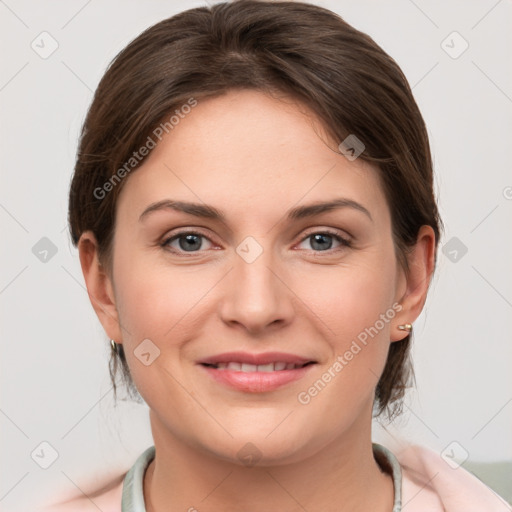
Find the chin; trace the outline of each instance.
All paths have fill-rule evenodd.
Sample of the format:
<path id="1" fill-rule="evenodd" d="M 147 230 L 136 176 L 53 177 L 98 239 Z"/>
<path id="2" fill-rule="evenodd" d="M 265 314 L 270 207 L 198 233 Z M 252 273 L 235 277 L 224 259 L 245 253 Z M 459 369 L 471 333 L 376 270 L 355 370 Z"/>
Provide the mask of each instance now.
<path id="1" fill-rule="evenodd" d="M 267 437 L 267 432 L 259 429 L 248 429 L 245 433 L 239 432 L 228 440 L 224 438 L 221 442 L 210 441 L 209 445 L 203 447 L 215 457 L 240 466 L 253 467 L 277 466 L 299 462 L 315 452 L 311 443 L 305 443 L 299 432 L 294 433 L 287 430 L 280 432 L 274 432 Z"/>

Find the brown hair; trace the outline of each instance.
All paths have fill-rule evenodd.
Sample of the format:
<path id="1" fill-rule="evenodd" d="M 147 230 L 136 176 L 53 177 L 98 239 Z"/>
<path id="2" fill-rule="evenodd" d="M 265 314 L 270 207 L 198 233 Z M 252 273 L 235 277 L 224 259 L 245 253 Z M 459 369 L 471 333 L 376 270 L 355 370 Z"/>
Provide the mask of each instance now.
<path id="1" fill-rule="evenodd" d="M 83 231 L 91 230 L 97 238 L 100 260 L 111 276 L 113 239 L 117 198 L 127 178 L 126 164 L 133 156 L 179 108 L 193 100 L 221 95 L 234 87 L 284 93 L 297 99 L 317 114 L 332 139 L 341 143 L 351 133 L 364 142 L 365 148 L 359 158 L 376 164 L 391 213 L 393 237 L 398 261 L 407 273 L 407 253 L 415 243 L 421 225 L 430 225 L 436 234 L 436 250 L 442 225 L 433 191 L 433 167 L 425 124 L 406 79 L 399 67 L 369 36 L 357 30 L 329 10 L 307 3 L 287 1 L 238 0 L 184 11 L 145 30 L 115 57 L 99 83 L 83 127 L 69 197 L 69 222 L 72 241 L 76 247 Z M 375 399 L 379 415 L 386 410 L 390 419 L 401 412 L 404 393 L 413 374 L 409 356 L 410 334 L 401 341 L 391 343 L 385 367 L 376 388 Z M 120 361 L 124 380 L 130 394 L 140 397 L 132 381 L 121 343 L 117 355 L 112 355 L 109 367 L 116 398 L 116 372 Z M 129 164 L 135 169 L 140 162 Z"/>

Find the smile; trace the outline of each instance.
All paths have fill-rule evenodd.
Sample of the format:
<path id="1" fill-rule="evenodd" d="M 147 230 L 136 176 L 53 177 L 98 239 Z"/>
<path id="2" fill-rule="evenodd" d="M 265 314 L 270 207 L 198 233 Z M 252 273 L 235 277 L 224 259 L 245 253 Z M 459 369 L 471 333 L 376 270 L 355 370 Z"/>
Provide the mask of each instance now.
<path id="1" fill-rule="evenodd" d="M 221 370 L 230 370 L 248 373 L 255 372 L 271 372 L 287 370 L 294 370 L 313 363 L 314 362 L 309 362 L 302 364 L 279 362 L 257 365 L 253 364 L 236 362 L 223 362 L 225 363 L 209 364 L 203 364 L 206 366 Z"/>
<path id="2" fill-rule="evenodd" d="M 315 362 L 309 362 L 301 364 L 278 362 L 256 365 L 248 363 L 232 362 L 228 362 L 213 364 L 207 364 L 203 363 L 198 365 L 207 375 L 210 381 L 220 385 L 225 388 L 246 393 L 260 393 L 271 392 L 301 379 L 315 366 Z"/>

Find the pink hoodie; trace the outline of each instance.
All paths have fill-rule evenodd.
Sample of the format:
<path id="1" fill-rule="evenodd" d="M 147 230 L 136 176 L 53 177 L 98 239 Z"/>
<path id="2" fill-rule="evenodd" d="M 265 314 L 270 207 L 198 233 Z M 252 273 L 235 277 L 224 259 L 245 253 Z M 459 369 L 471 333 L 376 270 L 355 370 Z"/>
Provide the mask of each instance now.
<path id="1" fill-rule="evenodd" d="M 506 502 L 476 477 L 462 467 L 452 468 L 437 452 L 418 445 L 410 445 L 400 451 L 392 450 L 402 467 L 402 509 L 406 512 L 512 512 L 512 506 Z"/>

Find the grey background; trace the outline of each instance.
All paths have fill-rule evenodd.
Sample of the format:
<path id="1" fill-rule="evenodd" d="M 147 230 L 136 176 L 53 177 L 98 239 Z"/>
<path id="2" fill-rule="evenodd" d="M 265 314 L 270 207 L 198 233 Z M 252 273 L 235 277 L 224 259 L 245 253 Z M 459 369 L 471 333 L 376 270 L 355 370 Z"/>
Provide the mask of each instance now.
<path id="1" fill-rule="evenodd" d="M 124 0 L 41 2 L 0 0 L 2 61 L 0 82 L 1 134 L 0 224 L 2 229 L 0 291 L 1 331 L 1 446 L 0 503 L 3 510 L 26 510 L 56 497 L 94 489 L 98 484 L 127 470 L 138 455 L 152 443 L 147 406 L 126 402 L 115 408 L 108 373 L 108 341 L 89 302 L 76 250 L 72 247 L 66 226 L 68 188 L 75 157 L 78 134 L 94 90 L 108 63 L 126 44 L 148 26 L 186 8 L 204 5 L 201 1 Z M 417 388 L 408 394 L 404 415 L 386 432 L 376 422 L 375 437 L 379 442 L 397 435 L 440 451 L 453 447 L 456 457 L 477 461 L 512 459 L 512 333 L 512 276 L 511 267 L 512 178 L 509 151 L 512 138 L 511 1 L 428 1 L 397 0 L 382 2 L 365 0 L 313 2 L 336 11 L 358 29 L 367 33 L 397 61 L 407 77 L 428 126 L 436 168 L 436 188 L 446 232 L 441 242 L 438 267 L 424 312 L 415 324 L 414 354 Z M 50 50 L 53 37 L 59 48 L 44 59 L 30 45 L 39 45 L 39 52 Z M 40 466 L 50 462 L 52 448 L 40 444 L 47 441 L 59 456 L 46 470 Z M 452 58 L 463 46 L 455 31 L 470 45 L 458 58 Z M 52 36 L 39 36 L 45 30 Z"/>

